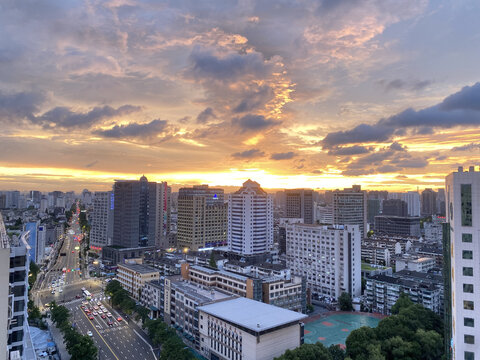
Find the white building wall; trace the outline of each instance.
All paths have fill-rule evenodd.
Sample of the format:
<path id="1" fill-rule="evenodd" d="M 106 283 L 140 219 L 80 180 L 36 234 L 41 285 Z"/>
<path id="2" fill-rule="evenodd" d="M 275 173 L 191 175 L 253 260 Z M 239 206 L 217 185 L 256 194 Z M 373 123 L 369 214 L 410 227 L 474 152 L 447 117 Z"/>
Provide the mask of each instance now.
<path id="1" fill-rule="evenodd" d="M 420 216 L 420 198 L 419 194 L 415 191 L 410 191 L 402 195 L 402 200 L 406 202 L 407 203 L 408 215 L 411 216 Z"/>

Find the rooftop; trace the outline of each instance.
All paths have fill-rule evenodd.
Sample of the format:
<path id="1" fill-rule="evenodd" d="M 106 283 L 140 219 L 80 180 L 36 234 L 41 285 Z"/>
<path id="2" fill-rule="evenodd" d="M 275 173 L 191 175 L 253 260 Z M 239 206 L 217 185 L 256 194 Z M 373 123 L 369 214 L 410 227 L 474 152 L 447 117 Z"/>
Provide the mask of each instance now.
<path id="1" fill-rule="evenodd" d="M 185 281 L 172 281 L 171 284 L 173 288 L 182 293 L 186 296 L 192 299 L 199 304 L 205 304 L 214 301 L 222 300 L 227 299 L 233 297 L 232 295 L 213 289 L 208 289 L 200 285 Z"/>
<path id="2" fill-rule="evenodd" d="M 140 264 L 131 264 L 125 263 L 127 264 L 118 264 L 118 267 L 123 267 L 141 274 L 145 274 L 154 272 L 158 273 L 158 270 L 152 267 Z"/>
<path id="3" fill-rule="evenodd" d="M 306 315 L 296 312 L 242 297 L 200 307 L 198 309 L 208 314 L 230 322 L 256 332 L 260 332 L 290 323 L 297 322 L 306 318 Z"/>

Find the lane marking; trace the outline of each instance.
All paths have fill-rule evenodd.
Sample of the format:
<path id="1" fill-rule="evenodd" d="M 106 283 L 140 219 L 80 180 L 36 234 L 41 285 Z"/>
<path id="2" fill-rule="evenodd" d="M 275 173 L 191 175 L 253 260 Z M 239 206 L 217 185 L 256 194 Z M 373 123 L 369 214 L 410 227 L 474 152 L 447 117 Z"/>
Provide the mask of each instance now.
<path id="1" fill-rule="evenodd" d="M 95 326 L 94 327 L 92 323 L 92 325 L 94 329 L 100 337 L 111 352 L 117 360 L 120 360 L 116 355 L 112 349 L 108 344 L 104 338 L 98 331 Z M 86 319 L 90 322 L 92 321 L 89 319 L 88 318 L 84 312 L 82 310 L 82 313 Z"/>

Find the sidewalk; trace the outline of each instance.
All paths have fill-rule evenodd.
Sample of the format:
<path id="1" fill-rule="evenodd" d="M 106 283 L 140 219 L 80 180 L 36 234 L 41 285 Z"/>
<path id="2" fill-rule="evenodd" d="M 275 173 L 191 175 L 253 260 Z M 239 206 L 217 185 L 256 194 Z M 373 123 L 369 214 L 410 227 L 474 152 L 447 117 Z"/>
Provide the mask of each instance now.
<path id="1" fill-rule="evenodd" d="M 70 359 L 70 355 L 69 355 L 64 343 L 63 339 L 63 335 L 60 330 L 56 328 L 56 327 L 52 322 L 50 318 L 47 318 L 47 323 L 54 342 L 55 342 L 61 360 L 68 360 Z"/>

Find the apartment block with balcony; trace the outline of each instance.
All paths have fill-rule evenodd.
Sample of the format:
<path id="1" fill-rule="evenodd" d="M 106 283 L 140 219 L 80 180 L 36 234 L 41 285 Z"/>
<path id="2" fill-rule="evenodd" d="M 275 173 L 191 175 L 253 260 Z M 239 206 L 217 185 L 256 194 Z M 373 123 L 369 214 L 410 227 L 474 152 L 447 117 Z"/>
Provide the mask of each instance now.
<path id="1" fill-rule="evenodd" d="M 156 280 L 158 280 L 160 276 L 158 270 L 152 267 L 139 264 L 118 264 L 117 273 L 117 278 L 123 288 L 137 301 L 141 300 L 142 291 L 144 287 L 146 282 Z"/>

